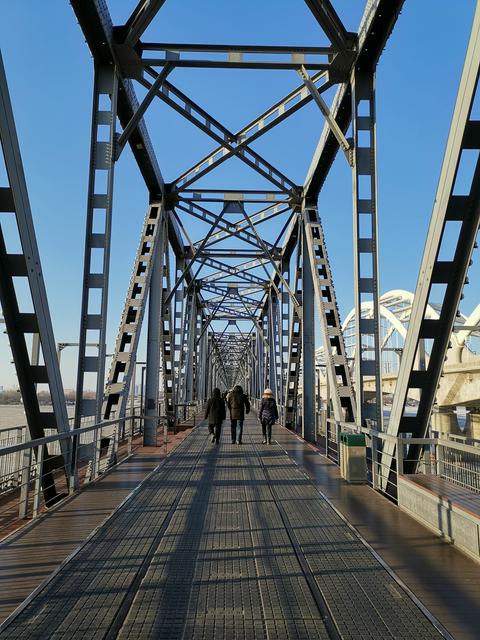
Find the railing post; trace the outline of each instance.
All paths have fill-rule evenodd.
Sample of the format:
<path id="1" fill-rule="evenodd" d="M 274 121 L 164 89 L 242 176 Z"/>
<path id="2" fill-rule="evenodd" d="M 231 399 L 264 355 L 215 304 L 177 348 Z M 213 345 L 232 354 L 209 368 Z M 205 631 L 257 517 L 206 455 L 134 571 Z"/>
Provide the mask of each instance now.
<path id="1" fill-rule="evenodd" d="M 337 457 L 337 462 L 339 466 L 341 464 L 340 455 L 340 439 L 341 427 L 340 423 L 336 422 L 335 424 L 336 432 L 336 437 Z"/>
<path id="2" fill-rule="evenodd" d="M 37 473 L 35 479 L 34 493 L 33 504 L 33 510 L 32 517 L 36 518 L 38 514 L 40 503 L 41 488 L 43 472 L 44 460 L 45 445 L 43 444 L 38 447 L 37 460 L 36 466 L 37 468 Z"/>
<path id="3" fill-rule="evenodd" d="M 398 479 L 399 475 L 403 475 L 403 469 L 404 469 L 403 465 L 404 461 L 403 450 L 403 438 L 401 433 L 397 438 L 396 456 L 397 466 L 397 485 L 398 483 Z"/>
<path id="4" fill-rule="evenodd" d="M 99 471 L 101 448 L 101 437 L 102 431 L 101 427 L 97 428 L 93 431 L 93 440 L 92 444 L 93 450 L 92 449 L 91 469 L 90 480 L 93 481 L 97 476 Z"/>
<path id="5" fill-rule="evenodd" d="M 372 480 L 372 486 L 375 491 L 378 487 L 378 482 L 377 475 L 378 471 L 377 467 L 378 461 L 377 463 L 378 453 L 378 441 L 377 436 L 372 434 L 371 437 L 371 458 Z"/>
<path id="6" fill-rule="evenodd" d="M 443 472 L 443 448 L 441 444 L 437 442 L 436 449 L 436 459 L 437 475 L 442 478 Z"/>
<path id="7" fill-rule="evenodd" d="M 131 418 L 129 418 L 130 428 L 128 429 L 127 444 L 127 456 L 131 455 L 132 451 L 132 447 L 134 434 L 135 422 L 135 409 Z"/>
<path id="8" fill-rule="evenodd" d="M 72 439 L 71 454 L 70 466 L 69 483 L 69 493 L 72 494 L 79 488 L 79 482 L 77 470 L 78 462 L 78 454 L 80 435 L 74 435 Z"/>
<path id="9" fill-rule="evenodd" d="M 125 425 L 125 419 L 120 419 L 114 427 L 113 440 L 111 459 L 115 465 L 118 459 L 118 455 L 119 443 L 122 433 L 124 433 Z M 110 463 L 107 459 L 107 465 Z"/>
<path id="10" fill-rule="evenodd" d="M 19 518 L 24 519 L 27 517 L 28 511 L 29 487 L 30 481 L 30 470 L 32 458 L 32 448 L 27 448 L 23 452 L 21 475 L 21 485 L 19 507 Z"/>

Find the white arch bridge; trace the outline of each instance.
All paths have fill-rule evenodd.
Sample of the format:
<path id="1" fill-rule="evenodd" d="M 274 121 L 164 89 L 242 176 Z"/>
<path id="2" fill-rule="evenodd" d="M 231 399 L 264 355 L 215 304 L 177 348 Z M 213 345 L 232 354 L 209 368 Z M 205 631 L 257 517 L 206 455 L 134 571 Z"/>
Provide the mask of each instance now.
<path id="1" fill-rule="evenodd" d="M 457 406 L 465 406 L 475 414 L 480 406 L 480 303 L 468 315 L 458 312 L 437 393 L 436 404 L 439 409 L 451 409 Z M 396 289 L 384 293 L 380 298 L 380 333 L 383 397 L 387 406 L 395 389 L 414 299 L 414 293 L 400 289 Z M 342 325 L 347 355 L 351 365 L 351 373 L 354 375 L 356 342 L 356 312 L 353 308 L 346 317 Z M 325 398 L 328 394 L 325 361 L 322 346 L 316 352 L 317 375 L 319 379 L 321 397 Z M 424 369 L 428 366 L 432 340 L 426 339 L 421 342 L 416 358 L 418 369 Z M 374 309 L 371 302 L 362 303 L 362 320 L 373 320 Z M 439 316 L 439 305 L 433 303 L 426 306 L 426 317 L 436 321 Z M 375 376 L 370 376 L 365 379 L 365 390 L 373 400 L 375 391 Z M 374 344 L 369 344 L 368 337 L 362 343 L 362 352 L 374 352 Z M 409 399 L 413 405 L 419 400 L 418 390 L 410 388 Z"/>

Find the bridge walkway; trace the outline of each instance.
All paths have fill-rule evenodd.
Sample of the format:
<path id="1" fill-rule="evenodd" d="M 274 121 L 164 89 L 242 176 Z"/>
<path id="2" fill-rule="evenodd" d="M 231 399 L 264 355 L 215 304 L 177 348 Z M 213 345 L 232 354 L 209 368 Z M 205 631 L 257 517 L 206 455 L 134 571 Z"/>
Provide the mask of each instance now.
<path id="1" fill-rule="evenodd" d="M 261 445 L 258 426 L 251 417 L 246 426 L 244 445 L 231 445 L 226 428 L 219 446 L 209 442 L 205 427 L 198 427 L 131 495 L 11 618 L 0 629 L 0 639 L 121 638 L 266 638 L 374 638 L 442 638 L 442 633 L 423 607 L 416 602 L 299 467 L 279 445 Z"/>

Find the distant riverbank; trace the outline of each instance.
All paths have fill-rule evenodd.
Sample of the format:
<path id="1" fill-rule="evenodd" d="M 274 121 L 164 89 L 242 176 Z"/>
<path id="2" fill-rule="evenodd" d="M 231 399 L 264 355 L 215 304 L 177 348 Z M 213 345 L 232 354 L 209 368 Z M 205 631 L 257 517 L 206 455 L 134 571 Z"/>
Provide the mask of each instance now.
<path id="1" fill-rule="evenodd" d="M 26 420 L 23 405 L 20 404 L 16 405 L 0 405 L 0 429 L 12 427 L 22 426 L 26 425 Z M 68 406 L 68 415 L 73 417 L 74 411 L 74 406 Z M 48 411 L 51 407 L 42 405 L 41 410 L 44 411 Z"/>

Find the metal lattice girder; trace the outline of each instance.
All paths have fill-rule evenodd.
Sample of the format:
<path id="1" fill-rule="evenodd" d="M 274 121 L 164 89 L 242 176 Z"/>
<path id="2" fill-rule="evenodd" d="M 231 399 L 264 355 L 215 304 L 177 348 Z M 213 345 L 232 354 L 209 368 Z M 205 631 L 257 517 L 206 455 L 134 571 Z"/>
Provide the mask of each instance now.
<path id="1" fill-rule="evenodd" d="M 324 235 L 317 207 L 307 207 L 304 211 L 304 231 L 312 273 L 319 318 L 322 331 L 322 335 L 328 373 L 333 384 L 332 398 L 335 420 L 340 421 L 353 421 L 355 416 L 355 400 L 347 360 L 339 312 Z"/>
<path id="2" fill-rule="evenodd" d="M 174 358 L 173 362 L 174 368 L 174 389 L 175 397 L 180 398 L 180 371 L 182 355 L 182 334 L 184 306 L 185 294 L 185 287 L 181 286 L 175 292 L 173 303 L 173 321 L 174 343 Z M 175 282 L 185 267 L 185 260 L 184 256 L 176 256 L 175 263 L 174 276 Z"/>
<path id="3" fill-rule="evenodd" d="M 301 250 L 302 274 L 302 307 L 301 311 L 302 317 L 301 343 L 302 383 L 302 437 L 306 440 L 312 442 L 316 441 L 315 389 L 315 303 L 316 291 L 313 281 L 317 280 L 313 265 L 310 259 L 310 235 L 307 230 L 304 217 L 301 223 L 303 227 Z"/>
<path id="4" fill-rule="evenodd" d="M 296 185 L 287 177 L 245 143 L 237 144 L 235 134 L 227 129 L 218 121 L 211 116 L 171 83 L 165 80 L 157 90 L 156 95 L 164 102 L 221 145 L 224 150 L 237 157 L 251 168 L 273 184 L 279 189 L 287 193 L 296 189 Z M 139 78 L 139 82 L 150 91 L 152 84 L 144 78 Z M 156 81 L 159 74 L 147 67 L 147 71 Z"/>
<path id="5" fill-rule="evenodd" d="M 376 157 L 375 73 L 355 70 L 352 76 L 352 115 L 354 140 L 353 193 L 354 269 L 356 322 L 355 327 L 355 383 L 357 402 L 357 424 L 362 425 L 366 419 L 372 420 L 379 431 L 383 425 L 379 297 L 377 197 Z M 364 391 L 365 379 L 375 378 L 375 404 L 367 403 Z M 366 302 L 372 305 L 373 318 L 362 318 L 361 305 Z"/>
<path id="6" fill-rule="evenodd" d="M 204 258 L 204 265 L 219 269 L 219 271 L 201 279 L 206 282 L 214 282 L 229 276 L 236 276 L 241 279 L 254 284 L 265 285 L 267 281 L 265 279 L 249 273 L 248 271 L 255 268 L 260 267 L 269 261 L 266 259 L 257 259 L 233 266 L 232 265 L 228 265 L 212 258 Z"/>
<path id="7" fill-rule="evenodd" d="M 228 150 L 222 144 L 175 180 L 174 184 L 178 190 L 182 191 L 218 166 L 241 149 L 246 147 L 259 137 L 280 123 L 312 100 L 312 96 L 303 84 L 290 93 L 234 135 L 237 144 L 234 150 Z M 325 71 L 314 75 L 312 79 L 319 91 L 326 91 L 333 84 L 327 81 Z"/>
<path id="8" fill-rule="evenodd" d="M 69 426 L 63 387 L 56 353 L 55 342 L 41 265 L 18 140 L 3 62 L 0 54 L 0 141 L 9 185 L 0 187 L 0 215 L 15 215 L 22 253 L 18 254 L 9 251 L 0 225 L 0 300 L 13 357 L 30 435 L 32 439 L 44 437 L 46 428 L 55 429 L 59 432 L 68 432 Z M 27 281 L 34 313 L 23 312 L 25 301 L 18 298 L 15 284 L 21 279 Z M 37 384 L 48 384 L 53 411 L 41 412 L 37 394 Z M 46 452 L 45 463 L 46 469 L 62 466 L 70 460 L 70 442 L 62 439 L 61 446 L 64 461 L 52 459 Z M 56 495 L 53 477 L 49 472 L 43 476 L 42 483 L 46 502 L 50 503 Z M 27 343 L 27 334 L 32 334 L 33 356 L 29 358 Z M 38 352 L 40 346 L 44 364 L 39 363 Z"/>
<path id="9" fill-rule="evenodd" d="M 151 274 L 148 298 L 148 329 L 145 386 L 145 415 L 149 418 L 145 421 L 143 442 L 145 446 L 155 446 L 157 439 L 157 429 L 159 410 L 159 381 L 161 362 L 162 318 L 162 307 L 164 272 L 164 255 L 166 243 L 166 234 L 163 227 L 160 231 L 161 241 L 156 243 L 155 251 L 152 257 Z"/>
<path id="10" fill-rule="evenodd" d="M 277 366 L 277 357 L 276 348 L 278 327 L 276 322 L 277 316 L 277 307 L 278 303 L 275 292 L 270 291 L 268 296 L 267 311 L 267 317 L 269 352 L 268 387 L 272 389 L 275 396 L 277 399 L 279 397 L 278 390 L 279 384 Z"/>
<path id="11" fill-rule="evenodd" d="M 283 286 L 281 294 L 281 302 L 279 310 L 280 317 L 279 319 L 281 331 L 280 349 L 281 371 L 281 390 L 278 404 L 284 408 L 286 398 L 285 392 L 288 368 L 288 346 L 290 322 L 290 296 Z M 291 287 L 290 272 L 290 261 L 282 260 L 281 267 L 285 279 Z"/>
<path id="12" fill-rule="evenodd" d="M 149 289 L 153 263 L 152 258 L 155 254 L 157 242 L 163 240 L 159 236 L 164 225 L 160 203 L 153 203 L 148 209 L 145 219 L 122 315 L 114 352 L 105 392 L 104 404 L 102 413 L 105 420 L 110 419 L 114 410 L 118 418 L 124 417 L 125 413 L 133 370 L 135 363 L 137 351 Z"/>
<path id="13" fill-rule="evenodd" d="M 232 225 L 225 220 L 219 220 L 215 223 L 217 228 L 221 230 L 217 234 L 221 233 L 222 235 L 221 239 L 234 235 L 248 243 L 256 247 L 258 246 L 255 236 L 241 227 L 241 226 L 236 225 L 232 231 Z M 218 216 L 203 207 L 193 202 L 183 203 L 180 201 L 175 207 L 199 219 L 213 224 Z M 212 234 L 209 244 L 213 244 L 213 238 L 215 234 Z M 197 246 L 201 244 L 203 241 L 198 241 Z"/>
<path id="14" fill-rule="evenodd" d="M 289 333 L 288 346 L 288 357 L 287 372 L 285 392 L 285 426 L 291 429 L 295 429 L 295 419 L 297 407 L 297 398 L 301 361 L 302 343 L 301 339 L 302 333 L 302 319 L 300 315 L 300 310 L 303 298 L 302 293 L 302 274 L 301 245 L 303 230 L 301 224 L 296 224 L 297 243 L 297 247 L 295 269 L 295 281 L 294 290 L 295 296 L 300 305 L 300 308 L 292 305 Z"/>
<path id="15" fill-rule="evenodd" d="M 230 237 L 238 237 L 243 239 L 253 245 L 258 246 L 255 236 L 245 231 L 245 227 L 250 227 L 250 223 L 245 220 L 241 220 L 229 225 L 229 231 L 223 230 L 213 234 L 206 246 L 210 247 L 215 244 Z M 273 219 L 291 210 L 290 205 L 275 205 L 266 208 L 256 213 L 249 215 L 249 219 L 254 228 L 258 225 Z M 273 250 L 275 245 L 265 240 L 265 244 L 269 250 Z M 199 242 L 194 245 L 198 246 Z"/>
<path id="16" fill-rule="evenodd" d="M 218 284 L 199 281 L 199 285 L 203 291 L 219 294 L 217 298 L 210 299 L 209 301 L 217 302 L 219 299 L 223 299 L 226 294 L 226 299 L 240 299 L 242 303 L 249 305 L 258 305 L 260 301 L 254 298 L 250 297 L 245 293 L 243 288 L 239 288 L 237 285 L 233 286 L 230 283 Z"/>
<path id="17" fill-rule="evenodd" d="M 480 4 L 478 1 L 445 153 L 416 289 L 388 426 L 388 434 L 410 433 L 419 439 L 426 435 L 434 401 L 464 285 L 478 233 L 480 217 L 480 122 L 472 112 L 474 103 L 478 97 L 478 84 L 480 68 Z M 423 340 L 431 341 L 430 357 L 425 370 L 421 369 L 419 354 Z M 412 473 L 417 465 L 418 447 L 412 446 L 409 451 L 409 460 L 405 460 L 404 467 L 406 473 Z M 407 404 L 410 389 L 421 396 L 415 414 Z M 427 318 L 426 310 L 429 302 L 441 304 L 437 319 Z M 474 154 L 475 163 L 473 172 L 465 170 L 470 154 Z M 385 464 L 391 465 L 388 455 L 394 451 L 391 445 L 386 452 Z"/>
<path id="18" fill-rule="evenodd" d="M 192 389 L 191 381 L 193 362 L 193 342 L 192 333 L 194 333 L 195 299 L 195 292 L 192 285 L 187 292 L 184 308 L 185 306 L 183 325 L 181 358 L 180 365 L 180 401 L 184 403 L 192 399 L 189 395 Z"/>
<path id="19" fill-rule="evenodd" d="M 172 312 L 172 304 L 169 299 L 171 289 L 170 264 L 168 241 L 166 229 L 163 239 L 163 259 L 164 261 L 163 272 L 161 318 L 161 329 L 160 338 L 164 404 L 165 414 L 170 425 L 175 425 L 175 368 L 174 363 L 175 355 L 174 316 Z M 175 297 L 173 302 L 175 305 Z"/>
<path id="20" fill-rule="evenodd" d="M 94 416 L 98 423 L 101 419 L 105 374 L 106 336 L 110 251 L 114 164 L 113 152 L 116 124 L 116 110 L 118 83 L 114 66 L 96 66 L 94 83 L 89 177 L 88 188 L 83 282 L 76 394 L 75 419 L 75 426 L 79 428 L 82 416 Z M 84 398 L 85 374 L 94 374 L 96 395 L 94 399 Z M 86 342 L 95 342 L 99 345 L 97 354 L 93 356 L 87 354 Z M 104 128 L 107 132 L 107 141 L 105 141 Z M 104 103 L 108 97 L 108 106 Z"/>

